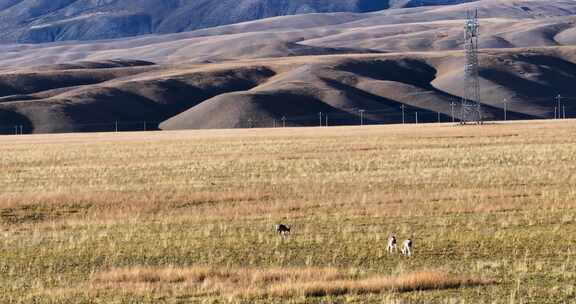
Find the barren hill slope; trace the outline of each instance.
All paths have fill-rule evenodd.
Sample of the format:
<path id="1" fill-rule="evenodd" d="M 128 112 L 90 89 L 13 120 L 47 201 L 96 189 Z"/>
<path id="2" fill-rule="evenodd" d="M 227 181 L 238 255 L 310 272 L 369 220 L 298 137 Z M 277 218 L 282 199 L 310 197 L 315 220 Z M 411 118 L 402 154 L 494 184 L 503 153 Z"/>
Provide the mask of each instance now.
<path id="1" fill-rule="evenodd" d="M 68 42 L 34 45 L 0 45 L 0 68 L 18 67 L 79 61 L 97 61 L 121 58 L 145 60 L 157 63 L 173 63 L 192 62 L 203 63 L 258 58 L 345 53 L 429 51 L 455 50 L 462 49 L 463 18 L 468 10 L 479 9 L 482 19 L 482 32 L 481 47 L 486 48 L 534 47 L 572 45 L 576 42 L 576 1 L 568 0 L 545 1 L 541 0 L 484 0 L 459 5 L 387 10 L 381 12 L 360 14 L 344 13 L 314 14 L 279 17 L 176 34 L 151 35 L 127 39 L 93 42 Z"/>
<path id="2" fill-rule="evenodd" d="M 20 73 L 6 74 L 0 78 L 0 85 L 19 94 L 0 98 L 0 119 L 7 125 L 24 125 L 27 131 L 43 132 L 94 131 L 112 131 L 114 121 L 120 121 L 122 130 L 141 130 L 145 120 L 148 128 L 177 129 L 200 128 L 271 127 L 285 117 L 287 125 L 316 125 L 319 111 L 328 116 L 332 125 L 359 124 L 359 109 L 365 109 L 366 123 L 398 123 L 402 121 L 402 105 L 405 105 L 405 121 L 414 122 L 418 114 L 420 122 L 443 121 L 449 121 L 454 112 L 450 105 L 462 94 L 463 56 L 461 52 L 428 53 L 309 56 L 271 60 L 267 59 L 208 65 L 123 67 L 77 70 L 48 70 L 32 74 Z M 499 119 L 503 117 L 502 100 L 508 99 L 509 118 L 547 118 L 553 113 L 552 98 L 559 90 L 568 96 L 576 96 L 576 88 L 572 85 L 576 80 L 576 47 L 561 47 L 557 48 L 498 50 L 484 51 L 482 62 L 482 92 L 486 119 Z M 567 111 L 575 114 L 576 108 L 569 103 Z M 30 82 L 44 85 L 35 87 L 29 86 Z"/>
<path id="3" fill-rule="evenodd" d="M 93 40 L 135 36 L 154 33 L 159 34 L 179 32 L 277 16 L 325 12 L 363 12 L 380 10 L 393 7 L 424 5 L 450 4 L 469 1 L 467 0 L 347 0 L 220 0 L 124 0 L 102 1 L 80 0 L 2 0 L 0 4 L 0 42 L 13 42 L 36 43 L 72 40 Z"/>

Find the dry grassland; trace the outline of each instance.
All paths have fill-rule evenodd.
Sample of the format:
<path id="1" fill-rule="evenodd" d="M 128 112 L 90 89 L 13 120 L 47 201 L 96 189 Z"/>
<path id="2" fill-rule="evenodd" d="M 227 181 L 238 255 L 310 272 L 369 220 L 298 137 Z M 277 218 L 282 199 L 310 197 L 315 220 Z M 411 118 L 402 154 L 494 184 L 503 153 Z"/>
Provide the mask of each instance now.
<path id="1" fill-rule="evenodd" d="M 329 302 L 366 303 L 408 303 L 424 301 L 437 303 L 570 303 L 576 296 L 576 202 L 576 124 L 572 121 L 537 121 L 465 127 L 439 125 L 199 131 L 0 137 L 0 303 L 150 303 L 259 302 L 322 303 Z M 410 258 L 386 254 L 386 237 L 394 231 L 401 239 L 413 236 L 416 254 Z M 280 221 L 293 226 L 293 233 L 286 240 L 275 235 L 272 226 Z"/>

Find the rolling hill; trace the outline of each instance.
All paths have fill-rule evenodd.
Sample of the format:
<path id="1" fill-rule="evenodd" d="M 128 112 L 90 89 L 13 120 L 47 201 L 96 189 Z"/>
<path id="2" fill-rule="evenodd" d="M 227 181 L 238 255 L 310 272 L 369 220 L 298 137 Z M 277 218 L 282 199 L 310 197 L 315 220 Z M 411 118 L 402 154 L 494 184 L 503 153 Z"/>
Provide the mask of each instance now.
<path id="1" fill-rule="evenodd" d="M 287 125 L 318 125 L 318 112 L 333 125 L 359 124 L 361 109 L 365 110 L 366 123 L 389 123 L 412 122 L 449 121 L 460 114 L 453 105 L 463 93 L 462 18 L 467 10 L 478 9 L 482 17 L 481 62 L 482 101 L 486 119 L 502 119 L 505 105 L 510 119 L 548 118 L 554 115 L 554 95 L 564 94 L 563 106 L 568 114 L 576 114 L 573 102 L 576 91 L 573 84 L 576 79 L 576 2 L 564 0 L 549 1 L 535 0 L 484 0 L 456 5 L 393 9 L 368 13 L 327 13 L 277 17 L 174 34 L 153 35 L 113 40 L 40 44 L 9 44 L 0 46 L 0 122 L 5 133 L 14 132 L 14 125 L 23 125 L 26 132 L 112 131 L 116 128 L 115 121 L 120 121 L 120 130 L 209 128 L 270 127 L 284 120 Z"/>
<path id="2" fill-rule="evenodd" d="M 466 0 L 340 0 L 336 1 L 328 0 L 222 0 L 218 1 L 208 0 L 143 0 L 101 1 L 79 0 L 2 0 L 0 4 L 0 41 L 7 42 L 37 43 L 72 40 L 91 40 L 127 37 L 153 33 L 160 34 L 180 32 L 278 16 L 312 13 L 335 12 L 355 12 L 359 13 L 406 6 L 448 4 L 466 2 Z"/>

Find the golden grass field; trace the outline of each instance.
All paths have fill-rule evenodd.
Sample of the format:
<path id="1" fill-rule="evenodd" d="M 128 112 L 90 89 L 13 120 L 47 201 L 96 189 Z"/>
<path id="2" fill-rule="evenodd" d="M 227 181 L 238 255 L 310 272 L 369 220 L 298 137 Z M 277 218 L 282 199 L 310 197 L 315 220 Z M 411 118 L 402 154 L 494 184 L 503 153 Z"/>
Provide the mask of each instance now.
<path id="1" fill-rule="evenodd" d="M 231 130 L 13 136 L 0 137 L 0 303 L 216 303 L 220 302 L 363 303 L 574 303 L 576 294 L 576 122 L 569 120 L 504 123 L 461 127 L 445 124 L 394 126 Z M 411 258 L 386 253 L 386 238 L 393 231 L 401 240 L 413 236 L 415 253 Z M 292 226 L 292 234 L 285 240 L 275 234 L 273 226 L 280 221 Z"/>

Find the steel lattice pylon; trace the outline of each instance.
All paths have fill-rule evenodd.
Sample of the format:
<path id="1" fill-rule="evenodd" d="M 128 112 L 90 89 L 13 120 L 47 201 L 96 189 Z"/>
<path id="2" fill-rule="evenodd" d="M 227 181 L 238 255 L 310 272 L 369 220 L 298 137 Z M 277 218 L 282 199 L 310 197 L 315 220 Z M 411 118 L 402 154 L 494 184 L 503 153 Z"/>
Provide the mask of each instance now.
<path id="1" fill-rule="evenodd" d="M 465 70 L 464 93 L 462 100 L 461 115 L 460 119 L 463 124 L 470 123 L 482 123 L 482 114 L 480 98 L 479 64 L 478 53 L 478 44 L 480 32 L 480 27 L 478 19 L 478 11 L 468 12 L 465 27 L 465 40 L 466 62 Z"/>

